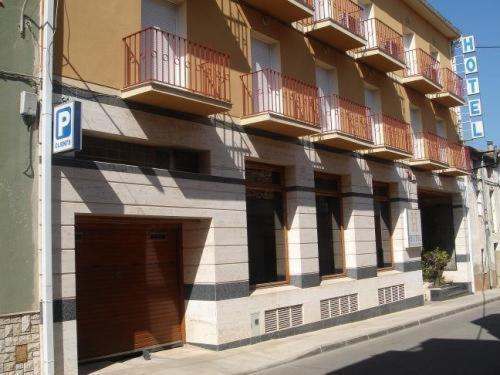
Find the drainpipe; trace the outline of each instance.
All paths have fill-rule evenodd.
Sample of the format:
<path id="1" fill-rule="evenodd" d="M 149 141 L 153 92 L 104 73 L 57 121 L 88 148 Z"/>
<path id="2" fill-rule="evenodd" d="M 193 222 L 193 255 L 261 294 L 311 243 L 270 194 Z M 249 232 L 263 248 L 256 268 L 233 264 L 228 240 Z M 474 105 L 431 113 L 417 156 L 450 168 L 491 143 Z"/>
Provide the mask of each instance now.
<path id="1" fill-rule="evenodd" d="M 469 263 L 469 271 L 471 283 L 471 292 L 474 293 L 476 292 L 475 279 L 473 262 L 472 239 L 471 219 L 472 219 L 471 215 L 470 196 L 469 198 L 470 187 L 472 187 L 472 177 L 466 177 L 465 196 L 465 202 L 467 213 L 467 223 L 468 241 Z M 473 191 L 470 192 L 473 193 Z"/>
<path id="2" fill-rule="evenodd" d="M 485 234 L 486 240 L 485 247 L 487 262 L 488 268 L 487 266 L 488 277 L 490 285 L 490 290 L 492 287 L 491 262 L 490 241 L 490 227 L 489 212 L 487 203 L 488 195 L 486 191 L 486 173 L 485 169 L 484 154 L 481 157 L 481 183 L 483 206 L 483 217 L 485 228 Z"/>
<path id="3" fill-rule="evenodd" d="M 41 145 L 41 179 L 40 183 L 41 197 L 41 217 L 41 299 L 42 335 L 41 339 L 42 349 L 42 375 L 54 375 L 54 369 L 53 294 L 52 247 L 52 129 L 52 94 L 53 52 L 54 20 L 54 0 L 43 0 L 42 46 L 42 71 L 41 112 L 39 134 Z"/>

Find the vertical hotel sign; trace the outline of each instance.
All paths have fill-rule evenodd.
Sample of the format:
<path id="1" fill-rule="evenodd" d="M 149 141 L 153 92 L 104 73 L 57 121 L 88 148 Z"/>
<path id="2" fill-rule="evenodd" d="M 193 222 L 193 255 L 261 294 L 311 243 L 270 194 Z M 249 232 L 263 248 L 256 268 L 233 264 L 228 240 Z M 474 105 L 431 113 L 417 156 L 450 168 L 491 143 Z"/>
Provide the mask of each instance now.
<path id="1" fill-rule="evenodd" d="M 457 73 L 462 75 L 464 79 L 467 99 L 467 104 L 459 109 L 460 120 L 463 140 L 467 141 L 484 137 L 483 108 L 482 104 L 479 77 L 479 71 L 475 38 L 473 35 L 461 37 L 458 48 L 459 52 L 455 57 L 455 64 Z"/>

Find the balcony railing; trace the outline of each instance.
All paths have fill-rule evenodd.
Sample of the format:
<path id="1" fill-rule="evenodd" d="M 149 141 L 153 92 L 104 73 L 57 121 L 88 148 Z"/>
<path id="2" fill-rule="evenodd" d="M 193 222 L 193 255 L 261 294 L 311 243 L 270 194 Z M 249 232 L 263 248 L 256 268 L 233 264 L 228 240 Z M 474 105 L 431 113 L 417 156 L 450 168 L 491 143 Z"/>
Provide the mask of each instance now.
<path id="1" fill-rule="evenodd" d="M 370 108 L 356 103 L 336 95 L 331 95 L 320 98 L 321 128 L 323 133 L 340 132 L 358 139 L 371 142 L 373 140 L 372 129 L 372 123 L 370 115 Z"/>
<path id="2" fill-rule="evenodd" d="M 319 127 L 318 94 L 318 90 L 315 86 L 309 85 L 298 80 L 288 77 L 270 69 L 266 69 L 241 76 L 243 87 L 243 116 L 250 116 L 265 113 L 273 113 L 311 125 Z"/>
<path id="3" fill-rule="evenodd" d="M 470 171 L 472 168 L 469 149 L 463 145 L 457 144 L 449 144 L 448 149 L 448 161 L 450 166 L 464 171 Z"/>
<path id="4" fill-rule="evenodd" d="M 392 148 L 412 155 L 412 143 L 411 128 L 409 124 L 387 116 L 378 114 L 373 116 L 373 120 L 374 144 L 377 146 L 382 146 Z"/>
<path id="5" fill-rule="evenodd" d="M 422 76 L 439 85 L 440 83 L 440 65 L 439 61 L 424 51 L 420 49 L 413 49 L 415 50 L 405 51 L 405 59 L 407 67 L 405 71 L 405 76 L 407 77 Z"/>
<path id="6" fill-rule="evenodd" d="M 403 36 L 399 33 L 381 21 L 375 18 L 373 18 L 363 21 L 364 34 L 367 40 L 367 44 L 366 47 L 360 48 L 358 52 L 377 48 L 384 52 L 401 63 L 405 63 L 404 53 Z"/>
<path id="7" fill-rule="evenodd" d="M 225 54 L 156 28 L 151 27 L 128 36 L 123 39 L 125 46 L 125 88 L 148 82 L 153 82 L 172 86 L 222 101 L 230 102 L 230 64 L 229 55 Z"/>
<path id="8" fill-rule="evenodd" d="M 314 9 L 314 0 L 295 0 L 298 2 L 302 4 L 308 8 L 312 10 Z"/>
<path id="9" fill-rule="evenodd" d="M 464 89 L 464 82 L 463 78 L 448 68 L 443 68 L 441 73 L 443 89 L 446 92 L 448 92 L 462 99 L 463 99 L 465 94 Z"/>
<path id="10" fill-rule="evenodd" d="M 308 26 L 318 22 L 330 20 L 338 24 L 356 35 L 364 38 L 365 31 L 363 25 L 363 8 L 350 0 L 314 0 L 314 17 L 299 22 L 304 26 Z"/>
<path id="11" fill-rule="evenodd" d="M 415 142 L 414 149 L 414 160 L 428 160 L 440 163 L 447 164 L 448 160 L 448 141 L 444 138 L 443 138 L 431 133 L 416 133 L 414 141 Z"/>

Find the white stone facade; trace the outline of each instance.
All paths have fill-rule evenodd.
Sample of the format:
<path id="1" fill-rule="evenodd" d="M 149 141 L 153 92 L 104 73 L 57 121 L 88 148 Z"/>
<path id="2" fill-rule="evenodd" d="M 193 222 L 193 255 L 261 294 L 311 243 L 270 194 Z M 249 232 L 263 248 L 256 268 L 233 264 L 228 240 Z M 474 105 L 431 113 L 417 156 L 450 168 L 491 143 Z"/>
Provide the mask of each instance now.
<path id="1" fill-rule="evenodd" d="M 78 369 L 76 317 L 71 308 L 77 300 L 75 274 L 75 216 L 81 214 L 152 217 L 183 219 L 183 241 L 184 283 L 191 291 L 185 302 L 185 330 L 187 342 L 219 350 L 267 339 L 264 328 L 265 311 L 302 304 L 303 331 L 323 328 L 320 304 L 322 300 L 357 294 L 358 319 L 392 311 L 380 305 L 379 289 L 404 285 L 404 291 L 398 308 L 409 308 L 422 303 L 424 291 L 420 267 L 420 251 L 404 247 L 404 208 L 418 208 L 417 189 L 421 187 L 452 193 L 461 201 L 462 191 L 457 179 L 423 172 L 415 175 L 405 164 L 377 161 L 346 152 L 315 148 L 307 142 L 285 140 L 270 136 L 246 133 L 229 119 L 221 116 L 208 120 L 181 118 L 126 108 L 117 98 L 102 103 L 77 97 L 82 103 L 84 132 L 135 142 L 144 142 L 209 151 L 208 174 L 221 180 L 187 179 L 173 176 L 165 170 L 147 174 L 137 167 L 95 162 L 96 168 L 88 168 L 56 161 L 53 174 L 54 197 L 54 298 L 58 301 L 62 315 L 55 325 L 56 349 L 56 369 L 58 373 L 76 374 Z M 285 167 L 288 232 L 288 268 L 292 282 L 288 285 L 252 291 L 232 298 L 225 293 L 234 293 L 234 288 L 248 289 L 249 278 L 244 175 L 246 159 Z M 319 271 L 315 209 L 314 170 L 342 176 L 345 253 L 347 277 L 322 281 L 317 285 L 306 285 Z M 372 181 L 390 183 L 394 270 L 377 273 L 372 188 Z M 468 253 L 465 217 L 456 208 L 456 252 Z M 465 271 L 457 276 L 457 281 L 470 282 L 469 276 Z M 260 327 L 252 329 L 251 318 L 259 317 Z M 215 296 L 206 297 L 206 289 L 215 290 Z M 328 324 L 341 324 L 341 319 Z M 299 328 L 292 333 L 301 333 Z"/>

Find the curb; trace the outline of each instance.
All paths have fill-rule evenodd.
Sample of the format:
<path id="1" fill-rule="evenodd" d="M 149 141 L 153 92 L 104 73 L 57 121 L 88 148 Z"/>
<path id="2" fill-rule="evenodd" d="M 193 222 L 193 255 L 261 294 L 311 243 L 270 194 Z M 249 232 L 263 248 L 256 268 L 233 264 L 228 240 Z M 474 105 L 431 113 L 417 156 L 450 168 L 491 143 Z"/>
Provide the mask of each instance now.
<path id="1" fill-rule="evenodd" d="M 478 302 L 471 303 L 461 307 L 443 313 L 410 322 L 405 324 L 382 330 L 366 335 L 361 336 L 351 339 L 330 344 L 322 345 L 308 351 L 303 354 L 296 357 L 281 361 L 275 364 L 256 369 L 249 372 L 245 372 L 237 373 L 237 375 L 245 375 L 254 374 L 261 371 L 274 368 L 291 362 L 300 360 L 324 353 L 329 352 L 373 339 L 383 337 L 390 334 L 402 331 L 406 329 L 418 326 L 450 316 L 495 302 L 500 301 L 500 296 L 498 296 Z"/>

